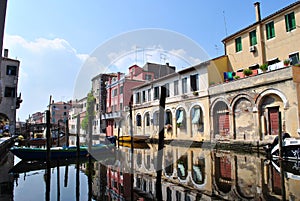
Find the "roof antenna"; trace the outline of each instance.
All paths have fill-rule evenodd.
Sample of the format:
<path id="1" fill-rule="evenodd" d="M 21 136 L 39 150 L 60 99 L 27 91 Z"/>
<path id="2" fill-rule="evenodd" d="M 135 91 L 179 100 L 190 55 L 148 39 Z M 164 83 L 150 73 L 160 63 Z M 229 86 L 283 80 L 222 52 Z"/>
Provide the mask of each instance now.
<path id="1" fill-rule="evenodd" d="M 225 32 L 227 38 L 228 33 L 227 32 L 227 28 L 225 15 L 225 11 L 223 11 L 223 16 L 224 20 Z"/>

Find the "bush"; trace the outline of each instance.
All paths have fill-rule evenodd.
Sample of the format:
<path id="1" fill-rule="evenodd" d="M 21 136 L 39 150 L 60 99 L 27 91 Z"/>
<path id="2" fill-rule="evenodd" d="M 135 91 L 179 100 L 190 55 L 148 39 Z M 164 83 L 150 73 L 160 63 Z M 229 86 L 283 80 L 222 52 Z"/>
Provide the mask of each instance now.
<path id="1" fill-rule="evenodd" d="M 268 69 L 268 65 L 266 63 L 261 65 L 260 66 L 259 68 L 263 71 L 269 70 Z"/>
<path id="2" fill-rule="evenodd" d="M 243 73 L 245 76 L 249 76 L 253 74 L 251 73 L 253 73 L 251 69 L 245 69 L 244 68 Z"/>

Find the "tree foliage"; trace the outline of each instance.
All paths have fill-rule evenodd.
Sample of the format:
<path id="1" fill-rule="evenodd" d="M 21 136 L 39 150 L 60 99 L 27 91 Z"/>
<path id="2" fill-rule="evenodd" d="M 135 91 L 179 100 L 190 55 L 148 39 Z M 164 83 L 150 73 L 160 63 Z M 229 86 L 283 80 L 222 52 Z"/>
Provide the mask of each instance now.
<path id="1" fill-rule="evenodd" d="M 81 125 L 82 129 L 86 131 L 88 130 L 88 126 L 89 116 L 94 116 L 95 113 L 94 110 L 95 97 L 93 95 L 92 91 L 88 93 L 87 98 L 87 105 L 86 114 L 83 120 L 82 121 Z"/>

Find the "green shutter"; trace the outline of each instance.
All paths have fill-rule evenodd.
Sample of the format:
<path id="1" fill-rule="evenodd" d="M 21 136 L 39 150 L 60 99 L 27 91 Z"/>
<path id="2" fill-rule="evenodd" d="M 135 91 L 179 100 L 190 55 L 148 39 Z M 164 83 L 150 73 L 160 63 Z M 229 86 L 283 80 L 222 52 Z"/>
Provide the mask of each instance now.
<path id="1" fill-rule="evenodd" d="M 257 44 L 256 31 L 255 29 L 254 31 L 250 32 L 249 36 L 250 34 L 250 45 L 252 46 Z"/>
<path id="2" fill-rule="evenodd" d="M 235 39 L 236 47 L 236 52 L 242 51 L 242 44 L 241 37 Z"/>
<path id="3" fill-rule="evenodd" d="M 275 35 L 274 22 L 269 22 L 271 23 L 266 24 L 266 29 L 267 39 L 271 39 L 271 38 L 275 37 Z"/>
<path id="4" fill-rule="evenodd" d="M 296 24 L 294 12 L 290 13 L 286 15 L 285 16 L 286 30 L 287 32 L 291 31 L 296 28 Z"/>

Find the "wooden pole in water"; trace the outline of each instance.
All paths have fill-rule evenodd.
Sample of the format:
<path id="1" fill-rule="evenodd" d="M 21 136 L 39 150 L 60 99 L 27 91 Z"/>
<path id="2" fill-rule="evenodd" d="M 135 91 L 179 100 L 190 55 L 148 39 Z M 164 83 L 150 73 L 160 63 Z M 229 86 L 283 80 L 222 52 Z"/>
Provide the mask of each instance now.
<path id="1" fill-rule="evenodd" d="M 79 171 L 79 164 L 80 148 L 80 137 L 79 139 L 80 131 L 80 114 L 78 114 L 77 117 L 77 126 L 76 139 L 77 153 L 76 170 L 76 201 L 79 201 L 80 199 L 80 188 Z"/>
<path id="2" fill-rule="evenodd" d="M 281 114 L 281 112 L 278 113 L 279 125 L 279 158 L 280 172 L 281 186 L 281 190 L 282 200 L 285 201 L 286 199 L 285 181 L 285 176 L 283 166 L 283 152 L 282 148 L 283 144 L 282 129 Z"/>
<path id="3" fill-rule="evenodd" d="M 80 114 L 78 114 L 77 117 L 77 126 L 76 131 L 77 129 L 76 134 L 76 140 L 77 154 L 77 158 L 79 158 L 80 154 L 80 136 L 79 138 L 80 132 Z"/>
<path id="4" fill-rule="evenodd" d="M 159 137 L 158 146 L 157 165 L 157 169 L 156 174 L 157 172 L 156 187 L 156 194 L 157 200 L 162 200 L 162 187 L 161 183 L 162 171 L 163 150 L 164 146 L 164 118 L 165 110 L 166 94 L 166 90 L 165 86 L 161 86 L 161 93 L 159 107 Z"/>
<path id="5" fill-rule="evenodd" d="M 133 97 L 131 97 L 131 99 L 129 103 L 129 111 L 130 127 L 131 144 L 131 180 L 130 184 L 131 190 L 130 188 L 131 192 L 131 200 L 133 200 L 134 193 L 133 192 L 134 175 L 133 164 L 134 166 L 134 160 L 133 156 L 134 152 L 133 135 L 133 124 L 132 115 L 133 117 L 132 112 L 132 105 Z"/>
<path id="6" fill-rule="evenodd" d="M 69 123 L 67 118 L 66 123 L 65 135 L 66 139 L 66 147 L 69 147 Z"/>
<path id="7" fill-rule="evenodd" d="M 46 138 L 47 154 L 47 162 L 50 161 L 51 154 L 50 150 L 51 144 L 50 127 L 50 111 L 48 110 L 46 110 Z"/>

